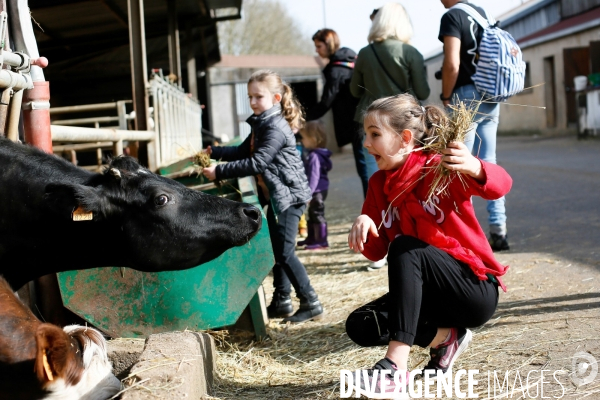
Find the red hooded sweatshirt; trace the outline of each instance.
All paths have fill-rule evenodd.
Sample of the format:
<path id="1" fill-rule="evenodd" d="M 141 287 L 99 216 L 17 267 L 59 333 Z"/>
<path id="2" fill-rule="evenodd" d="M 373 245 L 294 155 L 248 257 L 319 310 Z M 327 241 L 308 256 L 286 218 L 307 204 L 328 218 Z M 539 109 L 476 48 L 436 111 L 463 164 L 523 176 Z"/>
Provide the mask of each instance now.
<path id="1" fill-rule="evenodd" d="M 476 195 L 488 200 L 498 199 L 508 193 L 512 184 L 512 179 L 502 167 L 481 160 L 484 177 L 480 183 L 469 176 L 462 174 L 462 181 L 455 173 L 446 190 L 441 194 L 433 195 L 429 203 L 425 203 L 434 177 L 435 167 L 439 164 L 441 157 L 424 153 L 420 151 L 413 151 L 400 169 L 387 171 L 378 171 L 370 178 L 367 196 L 362 209 L 362 214 L 366 214 L 375 222 L 380 234 L 378 238 L 369 234 L 362 253 L 370 260 L 375 261 L 385 257 L 390 243 L 399 235 L 409 235 L 417 238 L 446 252 L 458 260 L 467 263 L 480 280 L 487 280 L 489 273 L 497 278 L 502 289 L 506 292 L 506 288 L 499 277 L 505 274 L 509 266 L 502 266 L 495 258 L 484 232 L 478 222 L 470 197 Z"/>

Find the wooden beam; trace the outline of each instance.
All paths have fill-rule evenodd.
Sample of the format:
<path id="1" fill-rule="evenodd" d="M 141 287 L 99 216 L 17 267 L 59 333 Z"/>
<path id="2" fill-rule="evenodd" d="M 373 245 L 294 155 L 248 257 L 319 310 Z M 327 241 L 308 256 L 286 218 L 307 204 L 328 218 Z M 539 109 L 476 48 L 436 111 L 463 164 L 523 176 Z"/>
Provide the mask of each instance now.
<path id="1" fill-rule="evenodd" d="M 174 0 L 168 0 L 168 37 L 169 59 L 170 74 L 175 75 L 177 84 L 181 87 L 182 83 L 181 70 L 181 62 L 180 47 L 179 32 L 176 3 L 178 3 Z"/>
<path id="2" fill-rule="evenodd" d="M 193 99 L 198 99 L 197 69 L 196 62 L 196 54 L 193 37 L 193 31 L 191 23 L 186 23 L 186 33 L 187 61 L 188 92 L 192 94 Z"/>
<path id="3" fill-rule="evenodd" d="M 149 101 L 147 93 L 147 66 L 145 37 L 144 16 L 143 0 L 128 0 L 129 30 L 132 80 L 132 85 L 133 103 L 136 116 L 135 121 L 136 130 L 147 131 L 147 125 Z"/>

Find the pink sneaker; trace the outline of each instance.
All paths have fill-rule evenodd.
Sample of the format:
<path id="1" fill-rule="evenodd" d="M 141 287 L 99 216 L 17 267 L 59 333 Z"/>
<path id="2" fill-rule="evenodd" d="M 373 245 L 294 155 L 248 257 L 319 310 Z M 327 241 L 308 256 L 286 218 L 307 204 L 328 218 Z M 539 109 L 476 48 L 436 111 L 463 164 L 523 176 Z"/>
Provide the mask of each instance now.
<path id="1" fill-rule="evenodd" d="M 451 337 L 447 342 L 435 348 L 430 348 L 430 353 L 431 359 L 423 371 L 423 374 L 430 374 L 431 378 L 437 377 L 437 371 L 441 370 L 444 375 L 451 373 L 453 364 L 460 355 L 465 351 L 472 340 L 472 333 L 469 329 L 461 328 L 451 328 Z"/>
<path id="2" fill-rule="evenodd" d="M 408 388 L 406 387 L 403 394 L 402 388 L 397 386 L 393 376 L 399 372 L 396 364 L 387 358 L 384 358 L 376 363 L 373 369 L 368 370 L 366 380 L 364 375 L 360 375 L 355 383 L 355 388 L 357 392 L 369 398 L 382 399 L 409 399 L 408 392 Z M 391 373 L 387 373 L 383 376 L 386 383 L 384 388 L 381 387 L 381 374 L 386 370 L 391 371 Z M 406 373 L 404 382 L 408 382 L 409 374 L 406 370 L 405 372 Z M 373 380 L 375 370 L 380 370 L 377 374 L 375 383 Z M 400 384 L 402 384 L 402 378 L 398 377 Z"/>

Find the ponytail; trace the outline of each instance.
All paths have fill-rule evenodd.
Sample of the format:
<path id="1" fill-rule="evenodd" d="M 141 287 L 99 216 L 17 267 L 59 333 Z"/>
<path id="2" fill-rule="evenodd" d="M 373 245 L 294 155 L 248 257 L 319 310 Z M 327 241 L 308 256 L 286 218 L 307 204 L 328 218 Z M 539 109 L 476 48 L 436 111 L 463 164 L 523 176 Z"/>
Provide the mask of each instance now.
<path id="1" fill-rule="evenodd" d="M 304 125 L 305 121 L 303 114 L 302 106 L 301 105 L 295 96 L 291 87 L 287 83 L 283 82 L 283 91 L 281 103 L 282 109 L 282 114 L 290 126 L 294 131 L 300 130 Z"/>
<path id="2" fill-rule="evenodd" d="M 442 132 L 447 132 L 449 125 L 449 120 L 444 110 L 432 105 L 425 106 L 421 106 L 415 98 L 415 97 L 409 94 L 399 94 L 394 96 L 382 98 L 375 101 L 369 106 L 365 112 L 364 117 L 374 118 L 380 123 L 391 128 L 394 132 L 401 132 L 405 129 L 409 129 L 412 133 L 417 147 L 424 147 L 424 151 L 442 142 L 443 138 Z"/>
<path id="3" fill-rule="evenodd" d="M 278 74 L 269 70 L 260 70 L 253 73 L 250 78 L 248 83 L 257 82 L 266 84 L 269 91 L 273 94 L 279 93 L 282 97 L 281 102 L 281 112 L 283 116 L 294 131 L 298 131 L 304 126 L 305 120 L 303 114 L 303 110 L 301 105 L 295 96 L 292 89 L 287 83 L 283 82 Z"/>

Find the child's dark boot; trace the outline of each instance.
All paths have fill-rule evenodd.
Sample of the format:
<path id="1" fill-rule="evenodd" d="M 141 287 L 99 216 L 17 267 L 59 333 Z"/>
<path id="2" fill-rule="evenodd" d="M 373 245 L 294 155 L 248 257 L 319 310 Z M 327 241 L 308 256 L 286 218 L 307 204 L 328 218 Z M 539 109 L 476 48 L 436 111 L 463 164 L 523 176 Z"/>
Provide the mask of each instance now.
<path id="1" fill-rule="evenodd" d="M 324 311 L 322 305 L 319 300 L 317 295 L 314 291 L 310 291 L 306 296 L 299 295 L 300 299 L 300 305 L 298 310 L 291 317 L 284 318 L 282 322 L 286 322 L 297 323 L 306 321 L 311 320 L 316 320 L 321 318 Z"/>
<path id="2" fill-rule="evenodd" d="M 315 234 L 314 223 L 309 221 L 307 224 L 307 237 L 303 240 L 297 242 L 297 246 L 305 246 L 312 245 L 315 241 Z"/>
<path id="3" fill-rule="evenodd" d="M 267 308 L 267 313 L 269 318 L 279 318 L 288 317 L 293 314 L 293 307 L 291 298 L 289 293 L 275 292 L 272 299 L 271 303 Z"/>
<path id="4" fill-rule="evenodd" d="M 314 243 L 306 245 L 305 250 L 316 250 L 325 248 L 329 248 L 327 237 L 328 236 L 327 225 L 326 223 L 318 223 L 314 225 Z"/>

